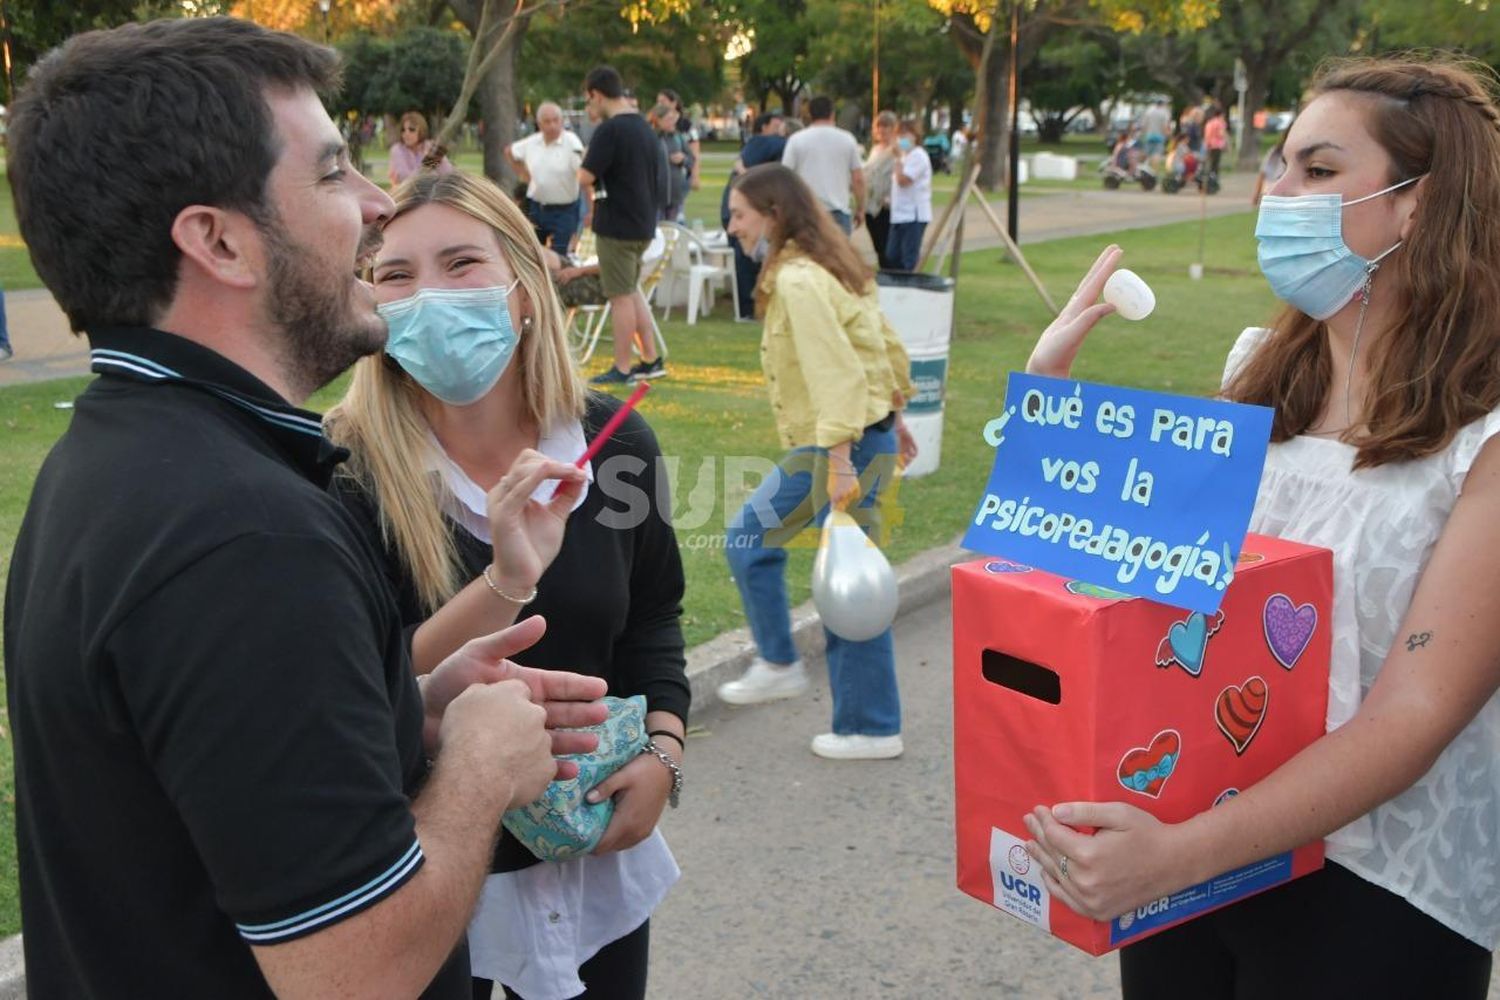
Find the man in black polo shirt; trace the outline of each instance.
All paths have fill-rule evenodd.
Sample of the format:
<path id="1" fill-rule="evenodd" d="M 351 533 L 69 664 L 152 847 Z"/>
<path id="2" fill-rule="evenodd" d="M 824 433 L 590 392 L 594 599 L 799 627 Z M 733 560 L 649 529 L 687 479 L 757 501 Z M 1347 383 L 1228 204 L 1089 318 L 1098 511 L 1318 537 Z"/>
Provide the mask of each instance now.
<path id="1" fill-rule="evenodd" d="M 334 52 L 239 20 L 187 18 L 79 35 L 42 60 L 11 110 L 9 172 L 19 220 L 35 266 L 77 329 L 89 331 L 97 380 L 78 399 L 72 423 L 41 469 L 13 556 L 5 603 L 5 656 L 16 775 L 18 848 L 29 995 L 33 997 L 191 997 L 470 996 L 466 956 L 456 948 L 487 869 L 501 811 L 534 798 L 558 770 L 551 755 L 586 745 L 544 726 L 602 719 L 603 707 L 565 700 L 601 696 L 601 681 L 524 671 L 502 660 L 541 632 L 526 625 L 469 643 L 419 686 L 411 673 L 392 593 L 358 528 L 324 489 L 341 453 L 323 438 L 318 417 L 293 405 L 385 339 L 370 289 L 353 275 L 360 252 L 373 253 L 371 230 L 393 207 L 387 196 L 357 173 L 319 98 L 338 82 Z"/>
<path id="2" fill-rule="evenodd" d="M 656 224 L 667 201 L 668 164 L 653 129 L 627 101 L 619 73 L 607 65 L 590 70 L 585 82 L 585 96 L 590 112 L 604 119 L 591 137 L 578 178 L 586 191 L 596 243 L 602 291 L 609 301 L 615 365 L 591 380 L 594 385 L 605 386 L 665 376 L 665 368 L 659 356 L 650 309 L 639 287 L 642 256 L 656 233 Z M 631 367 L 632 341 L 640 344 L 642 362 Z"/>

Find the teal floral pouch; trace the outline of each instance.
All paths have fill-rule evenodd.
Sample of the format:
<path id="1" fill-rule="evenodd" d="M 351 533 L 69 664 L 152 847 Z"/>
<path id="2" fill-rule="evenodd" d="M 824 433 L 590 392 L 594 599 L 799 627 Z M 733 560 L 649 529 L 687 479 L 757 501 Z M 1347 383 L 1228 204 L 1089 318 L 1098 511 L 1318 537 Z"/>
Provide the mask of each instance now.
<path id="1" fill-rule="evenodd" d="M 603 699 L 610 712 L 605 722 L 583 730 L 599 735 L 599 746 L 594 752 L 564 757 L 579 766 L 577 778 L 552 781 L 539 799 L 527 805 L 507 811 L 502 818 L 503 826 L 538 858 L 549 861 L 568 860 L 591 852 L 598 843 L 613 816 L 614 804 L 611 798 L 592 805 L 583 800 L 587 792 L 637 756 L 648 742 L 645 726 L 646 700 L 639 695 L 624 699 L 609 697 Z"/>

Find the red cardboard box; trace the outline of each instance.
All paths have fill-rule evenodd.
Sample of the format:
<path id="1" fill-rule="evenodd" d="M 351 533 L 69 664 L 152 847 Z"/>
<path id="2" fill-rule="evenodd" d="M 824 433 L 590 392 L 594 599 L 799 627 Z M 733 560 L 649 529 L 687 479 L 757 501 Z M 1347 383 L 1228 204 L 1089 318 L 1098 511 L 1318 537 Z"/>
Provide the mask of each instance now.
<path id="1" fill-rule="evenodd" d="M 958 888 L 1096 955 L 1322 867 L 1321 841 L 1220 876 L 1107 922 L 1089 921 L 1050 896 L 1024 846 L 1028 836 L 1021 817 L 1036 806 L 1068 801 L 1126 801 L 1168 822 L 1182 821 L 1260 780 L 1325 732 L 1332 589 L 1331 552 L 1268 537 L 1249 535 L 1219 613 L 1211 617 L 1128 596 L 991 557 L 956 566 L 952 571 Z"/>

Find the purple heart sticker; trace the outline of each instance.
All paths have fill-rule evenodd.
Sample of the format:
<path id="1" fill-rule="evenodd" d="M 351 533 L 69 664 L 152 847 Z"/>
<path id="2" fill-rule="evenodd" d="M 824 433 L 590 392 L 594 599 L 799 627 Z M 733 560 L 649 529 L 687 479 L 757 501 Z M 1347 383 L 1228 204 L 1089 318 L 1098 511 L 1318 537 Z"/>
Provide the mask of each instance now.
<path id="1" fill-rule="evenodd" d="M 1306 650 L 1317 627 L 1318 615 L 1316 607 L 1311 603 L 1295 606 L 1289 598 L 1282 594 L 1274 594 L 1266 602 L 1263 615 L 1264 632 L 1271 653 L 1282 666 L 1290 671 Z"/>

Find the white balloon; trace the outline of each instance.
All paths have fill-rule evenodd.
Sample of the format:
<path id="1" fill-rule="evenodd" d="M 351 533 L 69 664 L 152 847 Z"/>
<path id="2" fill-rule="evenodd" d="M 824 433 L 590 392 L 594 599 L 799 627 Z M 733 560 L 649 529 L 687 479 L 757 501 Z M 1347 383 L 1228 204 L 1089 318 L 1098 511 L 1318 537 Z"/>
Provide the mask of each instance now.
<path id="1" fill-rule="evenodd" d="M 1128 320 L 1137 321 L 1146 318 L 1154 310 L 1155 298 L 1153 291 L 1137 274 L 1127 269 L 1119 269 L 1114 272 L 1107 281 L 1103 291 L 1104 301 L 1114 305 L 1119 315 Z"/>
<path id="2" fill-rule="evenodd" d="M 868 539 L 850 514 L 842 511 L 831 511 L 825 523 L 819 550 L 814 564 L 811 583 L 814 602 L 827 629 L 842 639 L 858 642 L 875 638 L 891 627 L 897 610 L 899 597 L 894 571 L 880 549 Z"/>

